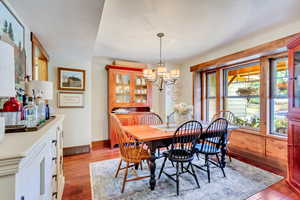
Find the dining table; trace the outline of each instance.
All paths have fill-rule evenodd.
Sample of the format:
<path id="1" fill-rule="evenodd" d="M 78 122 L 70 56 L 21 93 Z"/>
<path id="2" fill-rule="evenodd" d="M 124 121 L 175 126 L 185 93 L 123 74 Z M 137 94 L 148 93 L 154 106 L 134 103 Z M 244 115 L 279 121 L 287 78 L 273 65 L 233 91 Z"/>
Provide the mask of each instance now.
<path id="1" fill-rule="evenodd" d="M 160 124 L 158 125 L 140 125 L 122 126 L 125 133 L 129 136 L 133 138 L 138 142 L 142 142 L 146 144 L 150 151 L 150 159 L 149 163 L 150 175 L 150 180 L 149 182 L 151 191 L 155 189 L 156 181 L 155 170 L 156 172 L 156 161 L 157 157 L 156 154 L 156 150 L 161 147 L 169 145 L 172 143 L 172 139 L 177 128 L 176 124 L 169 124 L 168 126 L 165 124 Z M 226 164 L 225 160 L 226 152 L 226 146 L 221 146 L 221 164 L 224 168 Z M 203 131 L 208 127 L 210 123 L 205 121 L 199 121 L 202 125 Z M 228 130 L 236 129 L 240 127 L 233 125 L 229 125 Z"/>

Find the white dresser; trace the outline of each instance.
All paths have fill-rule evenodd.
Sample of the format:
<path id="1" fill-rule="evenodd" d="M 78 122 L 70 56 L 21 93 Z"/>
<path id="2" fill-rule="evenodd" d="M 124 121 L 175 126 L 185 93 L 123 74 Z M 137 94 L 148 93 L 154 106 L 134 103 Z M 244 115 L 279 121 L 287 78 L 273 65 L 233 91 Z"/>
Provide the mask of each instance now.
<path id="1" fill-rule="evenodd" d="M 18 133 L 12 133 L 6 134 L 3 140 L 0 144 L 0 200 L 44 200 L 61 199 L 64 185 L 63 166 L 63 129 L 62 125 L 64 117 L 61 115 L 57 115 L 54 119 L 38 131 L 34 132 Z"/>

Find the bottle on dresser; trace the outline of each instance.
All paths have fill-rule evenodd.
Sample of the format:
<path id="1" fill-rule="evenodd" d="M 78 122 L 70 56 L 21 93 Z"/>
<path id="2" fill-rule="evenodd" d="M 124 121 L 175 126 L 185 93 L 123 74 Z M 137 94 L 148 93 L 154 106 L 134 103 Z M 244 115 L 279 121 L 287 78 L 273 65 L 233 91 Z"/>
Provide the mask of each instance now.
<path id="1" fill-rule="evenodd" d="M 32 97 L 30 97 L 29 96 L 28 101 L 27 105 L 24 108 L 24 115 L 26 127 L 36 127 L 38 124 L 39 123 L 38 118 L 37 110 L 38 110 L 36 105 L 34 103 Z"/>
<path id="2" fill-rule="evenodd" d="M 37 108 L 37 112 L 38 120 L 39 124 L 44 123 L 46 120 L 46 105 L 44 101 L 45 100 L 43 100 L 39 97 L 37 97 L 36 102 Z"/>

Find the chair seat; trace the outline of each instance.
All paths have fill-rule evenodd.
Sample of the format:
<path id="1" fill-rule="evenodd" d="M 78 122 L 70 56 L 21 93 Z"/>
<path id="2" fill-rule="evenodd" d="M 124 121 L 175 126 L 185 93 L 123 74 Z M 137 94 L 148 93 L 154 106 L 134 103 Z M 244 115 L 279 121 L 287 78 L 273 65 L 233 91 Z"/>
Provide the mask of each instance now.
<path id="1" fill-rule="evenodd" d="M 176 149 L 178 150 L 167 151 L 163 152 L 164 156 L 168 157 L 170 161 L 177 162 L 188 162 L 192 160 L 193 160 L 193 156 L 194 154 L 192 152 L 184 150 Z"/>
<path id="2" fill-rule="evenodd" d="M 195 150 L 200 153 L 209 154 L 216 154 L 220 152 L 220 149 L 214 146 L 215 145 L 204 144 L 204 147 L 203 144 L 198 144 L 195 146 Z M 203 149 L 202 147 L 203 145 Z"/>
<path id="3" fill-rule="evenodd" d="M 151 156 L 147 149 L 135 148 L 128 148 L 127 151 L 126 156 L 122 156 L 122 158 L 126 161 L 135 163 L 139 163 L 141 160 L 145 160 L 150 159 Z M 137 157 L 138 156 L 140 157 Z"/>

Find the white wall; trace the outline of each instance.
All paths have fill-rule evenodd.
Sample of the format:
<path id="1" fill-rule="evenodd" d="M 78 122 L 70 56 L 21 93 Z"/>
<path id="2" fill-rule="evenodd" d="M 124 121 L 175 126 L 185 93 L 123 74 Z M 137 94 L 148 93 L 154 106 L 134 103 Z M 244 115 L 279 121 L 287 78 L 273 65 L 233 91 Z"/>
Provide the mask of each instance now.
<path id="1" fill-rule="evenodd" d="M 107 140 L 108 138 L 108 125 L 107 104 L 107 93 L 108 95 L 107 86 L 107 72 L 105 68 L 105 66 L 112 63 L 112 60 L 104 57 L 93 57 L 92 62 L 92 102 L 91 100 L 92 106 L 91 116 L 92 124 L 92 141 L 103 140 Z"/>
<path id="2" fill-rule="evenodd" d="M 49 65 L 49 81 L 53 81 L 54 85 L 54 99 L 49 102 L 50 106 L 54 108 L 56 113 L 65 115 L 65 119 L 63 124 L 64 128 L 64 147 L 78 146 L 83 145 L 89 145 L 91 140 L 91 64 L 87 62 L 88 63 L 74 63 L 63 60 L 59 61 L 59 59 L 51 58 Z M 75 68 L 82 69 L 86 70 L 86 91 L 84 91 L 85 99 L 84 98 L 85 104 L 84 108 L 57 108 L 57 97 L 58 93 L 57 88 L 57 67 Z"/>

